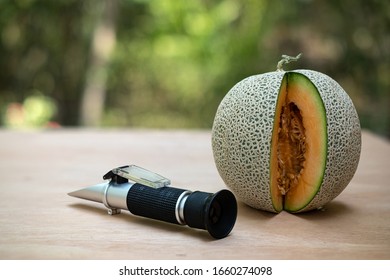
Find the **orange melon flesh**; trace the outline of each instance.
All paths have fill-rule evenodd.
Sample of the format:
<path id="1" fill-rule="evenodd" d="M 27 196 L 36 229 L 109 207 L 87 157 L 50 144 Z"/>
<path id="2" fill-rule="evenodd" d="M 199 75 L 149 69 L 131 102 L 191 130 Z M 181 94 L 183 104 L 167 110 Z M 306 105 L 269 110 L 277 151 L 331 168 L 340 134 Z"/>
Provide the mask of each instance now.
<path id="1" fill-rule="evenodd" d="M 301 73 L 287 72 L 283 78 L 278 97 L 276 108 L 275 117 L 272 135 L 271 150 L 270 175 L 271 195 L 274 209 L 279 212 L 283 209 L 290 212 L 296 212 L 308 205 L 318 192 L 322 183 L 326 164 L 327 150 L 327 125 L 325 108 L 320 95 L 317 89 L 311 81 Z M 286 126 L 285 123 L 293 122 L 291 118 L 299 119 L 301 129 L 298 135 L 300 146 L 293 140 L 292 127 Z M 282 124 L 282 117 L 290 120 Z M 285 131 L 283 136 L 280 131 Z M 291 115 L 293 110 L 295 115 Z M 301 153 L 300 157 L 296 156 Z"/>

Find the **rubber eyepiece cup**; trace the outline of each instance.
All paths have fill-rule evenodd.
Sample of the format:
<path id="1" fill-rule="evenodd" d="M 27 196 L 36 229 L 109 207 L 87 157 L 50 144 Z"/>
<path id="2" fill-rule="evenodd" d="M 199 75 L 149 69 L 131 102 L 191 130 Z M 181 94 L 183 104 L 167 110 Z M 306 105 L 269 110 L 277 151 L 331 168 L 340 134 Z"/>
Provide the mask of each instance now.
<path id="1" fill-rule="evenodd" d="M 213 238 L 220 239 L 225 237 L 230 233 L 234 226 L 237 215 L 237 203 L 234 194 L 228 190 L 222 190 L 214 194 L 197 191 L 190 194 L 187 199 L 184 206 L 184 218 L 188 226 L 201 229 L 206 229 Z"/>

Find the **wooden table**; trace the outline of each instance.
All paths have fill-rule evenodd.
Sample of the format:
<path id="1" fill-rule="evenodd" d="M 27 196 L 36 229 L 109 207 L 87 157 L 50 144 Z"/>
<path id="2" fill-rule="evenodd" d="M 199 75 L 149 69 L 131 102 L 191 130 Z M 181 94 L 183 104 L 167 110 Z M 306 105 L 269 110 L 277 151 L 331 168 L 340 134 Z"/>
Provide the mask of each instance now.
<path id="1" fill-rule="evenodd" d="M 52 131 L 24 132 L 0 130 L 0 259 L 7 259 L 390 259 L 390 143 L 368 132 L 363 132 L 363 146 L 360 164 L 355 176 L 343 193 L 321 211 L 316 211 L 304 214 L 294 215 L 283 212 L 277 215 L 253 209 L 239 202 L 237 223 L 228 238 L 218 240 L 211 239 L 207 232 L 138 217 L 126 212 L 110 217 L 102 204 L 69 197 L 66 193 L 104 181 L 101 176 L 111 168 L 127 164 L 136 164 L 157 172 L 170 178 L 174 186 L 196 190 L 215 192 L 225 187 L 215 167 L 212 156 L 210 131 L 122 130 L 105 130 L 61 129 Z"/>

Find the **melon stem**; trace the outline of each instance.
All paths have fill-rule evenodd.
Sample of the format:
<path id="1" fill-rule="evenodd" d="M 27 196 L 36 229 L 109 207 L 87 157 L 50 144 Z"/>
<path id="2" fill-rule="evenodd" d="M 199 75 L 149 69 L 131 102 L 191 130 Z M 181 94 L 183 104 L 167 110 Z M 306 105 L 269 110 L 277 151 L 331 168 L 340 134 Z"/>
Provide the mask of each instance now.
<path id="1" fill-rule="evenodd" d="M 299 53 L 297 56 L 293 57 L 294 56 L 282 55 L 282 59 L 278 62 L 277 67 L 277 71 L 284 71 L 283 68 L 284 65 L 289 63 L 293 61 L 296 61 L 301 57 L 302 53 Z"/>

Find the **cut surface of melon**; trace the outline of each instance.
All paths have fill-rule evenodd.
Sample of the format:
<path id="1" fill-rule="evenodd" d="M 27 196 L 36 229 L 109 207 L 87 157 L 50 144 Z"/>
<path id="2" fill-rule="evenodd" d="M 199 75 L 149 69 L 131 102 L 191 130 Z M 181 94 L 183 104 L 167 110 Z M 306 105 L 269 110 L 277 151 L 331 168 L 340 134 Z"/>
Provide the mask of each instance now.
<path id="1" fill-rule="evenodd" d="M 279 92 L 277 102 L 273 129 L 271 146 L 270 179 L 272 203 L 275 210 L 279 212 L 283 210 L 294 212 L 298 211 L 306 206 L 313 198 L 321 187 L 326 164 L 327 150 L 327 134 L 326 113 L 325 108 L 320 95 L 317 89 L 311 81 L 304 74 L 288 72 L 284 75 Z"/>

